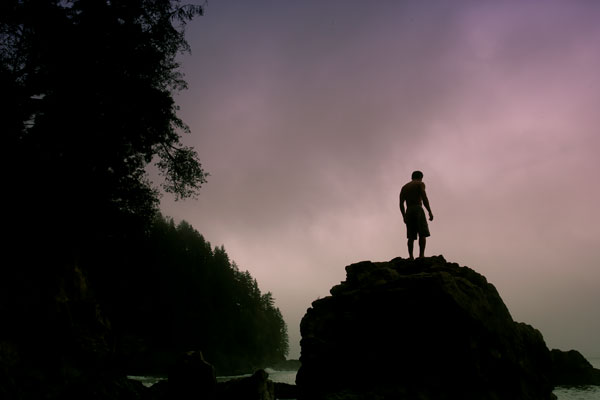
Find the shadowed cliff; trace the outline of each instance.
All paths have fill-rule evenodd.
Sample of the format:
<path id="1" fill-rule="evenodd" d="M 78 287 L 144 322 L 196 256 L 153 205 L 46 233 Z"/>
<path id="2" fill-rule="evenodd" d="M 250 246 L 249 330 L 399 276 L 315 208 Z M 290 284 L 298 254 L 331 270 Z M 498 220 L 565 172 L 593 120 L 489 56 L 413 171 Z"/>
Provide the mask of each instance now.
<path id="1" fill-rule="evenodd" d="M 494 286 L 472 269 L 448 262 L 441 256 L 414 260 L 394 259 L 389 262 L 376 263 L 367 261 L 346 266 L 347 279 L 330 290 L 332 295 L 314 302 L 301 322 L 301 368 L 296 379 L 302 399 L 363 399 L 413 398 L 424 399 L 489 399 L 536 400 L 553 398 L 552 389 L 558 372 L 553 369 L 551 355 L 540 332 L 527 324 L 515 322 Z"/>

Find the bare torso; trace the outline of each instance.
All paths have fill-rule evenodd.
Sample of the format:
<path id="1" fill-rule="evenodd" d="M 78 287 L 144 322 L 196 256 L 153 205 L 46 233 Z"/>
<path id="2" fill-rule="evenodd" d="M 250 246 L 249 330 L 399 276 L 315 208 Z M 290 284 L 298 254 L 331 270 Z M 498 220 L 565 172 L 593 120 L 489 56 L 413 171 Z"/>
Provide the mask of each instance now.
<path id="1" fill-rule="evenodd" d="M 402 187 L 400 197 L 401 201 L 405 201 L 407 207 L 417 206 L 421 207 L 423 199 L 425 195 L 425 184 L 422 182 L 413 180 Z"/>

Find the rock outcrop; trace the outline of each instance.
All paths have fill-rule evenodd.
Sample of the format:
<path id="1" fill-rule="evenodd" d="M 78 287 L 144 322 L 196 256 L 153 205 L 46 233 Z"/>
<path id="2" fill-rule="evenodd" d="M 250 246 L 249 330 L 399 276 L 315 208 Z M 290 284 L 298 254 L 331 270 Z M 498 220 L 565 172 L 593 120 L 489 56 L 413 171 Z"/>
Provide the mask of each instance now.
<path id="1" fill-rule="evenodd" d="M 243 378 L 234 379 L 218 384 L 217 400 L 238 400 L 242 399 L 249 400 L 275 400 L 275 386 L 273 382 L 268 379 L 268 373 L 262 369 L 255 372 L 252 376 Z"/>
<path id="2" fill-rule="evenodd" d="M 173 399 L 183 400 L 190 399 L 199 399 L 214 400 L 216 396 L 217 383 L 214 367 L 204 360 L 202 353 L 199 351 L 190 351 L 181 355 L 169 372 L 168 381 L 168 389 L 169 397 Z"/>
<path id="3" fill-rule="evenodd" d="M 575 350 L 563 351 L 554 349 L 551 351 L 552 365 L 552 380 L 554 384 L 567 386 L 574 385 L 600 385 L 600 370 L 596 369 L 584 358 L 582 354 Z"/>
<path id="4" fill-rule="evenodd" d="M 331 296 L 314 301 L 301 322 L 301 367 L 296 378 L 301 399 L 411 399 L 536 400 L 553 399 L 551 356 L 540 332 L 528 325 L 514 321 L 494 286 L 483 276 L 469 268 L 446 262 L 442 256 L 409 260 L 398 258 L 383 263 L 363 262 L 346 267 L 347 279 L 331 289 Z"/>

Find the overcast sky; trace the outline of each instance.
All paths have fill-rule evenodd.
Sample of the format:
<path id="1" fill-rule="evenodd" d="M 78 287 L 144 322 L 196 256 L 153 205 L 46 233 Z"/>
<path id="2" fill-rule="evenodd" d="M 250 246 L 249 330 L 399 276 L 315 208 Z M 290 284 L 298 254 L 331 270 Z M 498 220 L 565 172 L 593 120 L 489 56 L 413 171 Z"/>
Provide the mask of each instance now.
<path id="1" fill-rule="evenodd" d="M 197 200 L 175 201 L 165 194 L 161 207 L 165 215 L 189 222 L 214 245 L 223 245 L 232 259 L 256 278 L 263 292 L 271 291 L 289 327 L 291 358 L 299 357 L 299 322 L 312 301 L 328 295 L 331 287 L 345 279 L 345 265 L 363 260 L 386 261 L 398 256 L 407 257 L 405 230 L 398 207 L 398 193 L 414 169 L 422 170 L 434 216 L 426 252 L 475 269 L 495 285 L 515 320 L 529 323 L 540 330 L 550 348 L 579 349 L 586 357 L 600 357 L 600 179 L 600 2 L 588 0 L 558 1 L 389 1 L 327 0 L 281 1 L 212 0 L 206 4 L 206 14 L 189 24 L 186 33 L 193 52 L 181 58 L 189 89 L 177 95 L 181 117 L 193 131 L 183 139 L 195 147 L 210 177 Z"/>

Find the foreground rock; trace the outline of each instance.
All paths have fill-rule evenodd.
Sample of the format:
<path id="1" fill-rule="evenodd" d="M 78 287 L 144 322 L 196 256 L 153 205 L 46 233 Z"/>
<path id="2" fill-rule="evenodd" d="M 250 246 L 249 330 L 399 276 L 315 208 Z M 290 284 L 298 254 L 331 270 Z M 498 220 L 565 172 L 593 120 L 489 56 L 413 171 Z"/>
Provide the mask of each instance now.
<path id="1" fill-rule="evenodd" d="M 168 381 L 168 393 L 170 398 L 180 400 L 191 399 L 215 399 L 217 383 L 214 367 L 205 361 L 200 351 L 190 351 L 181 355 L 169 372 Z"/>
<path id="2" fill-rule="evenodd" d="M 481 275 L 471 269 L 447 262 L 440 256 L 415 260 L 396 259 L 383 263 L 363 262 L 346 267 L 347 280 L 331 289 L 331 296 L 315 301 L 301 322 L 301 367 L 296 378 L 301 399 L 398 399 L 549 400 L 553 398 L 552 363 L 550 353 L 540 332 L 528 325 L 514 321 L 494 286 Z"/>
<path id="3" fill-rule="evenodd" d="M 275 387 L 273 382 L 268 379 L 268 373 L 261 369 L 257 371 L 250 377 L 235 379 L 218 384 L 218 400 L 275 400 Z"/>
<path id="4" fill-rule="evenodd" d="M 298 394 L 297 387 L 298 386 L 279 382 L 274 382 L 275 392 L 275 398 L 279 400 L 298 399 Z"/>

